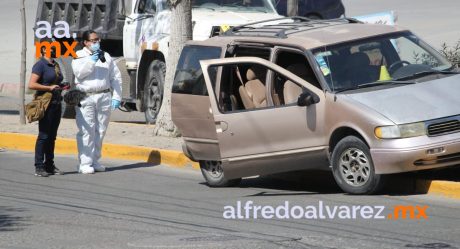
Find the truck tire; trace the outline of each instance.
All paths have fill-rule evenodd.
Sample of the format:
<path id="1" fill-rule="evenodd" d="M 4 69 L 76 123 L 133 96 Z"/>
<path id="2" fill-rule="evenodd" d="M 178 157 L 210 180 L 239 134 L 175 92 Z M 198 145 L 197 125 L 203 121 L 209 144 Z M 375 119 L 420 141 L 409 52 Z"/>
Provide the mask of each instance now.
<path id="1" fill-rule="evenodd" d="M 166 66 L 164 62 L 159 60 L 153 60 L 150 65 L 148 69 L 144 86 L 144 93 L 143 100 L 144 98 L 145 115 L 146 123 L 151 124 L 155 123 L 158 114 L 162 103 L 163 95 L 164 84 L 166 71 Z"/>
<path id="2" fill-rule="evenodd" d="M 56 59 L 56 62 L 59 64 L 61 72 L 63 76 L 63 82 L 68 82 L 70 85 L 70 89 L 73 89 L 75 85 L 73 70 L 71 65 L 72 61 L 72 57 L 61 57 Z M 62 102 L 62 112 L 61 117 L 64 118 L 71 119 L 75 119 L 76 114 L 74 106 L 67 105 L 63 100 Z M 65 92 L 61 93 L 64 94 Z"/>

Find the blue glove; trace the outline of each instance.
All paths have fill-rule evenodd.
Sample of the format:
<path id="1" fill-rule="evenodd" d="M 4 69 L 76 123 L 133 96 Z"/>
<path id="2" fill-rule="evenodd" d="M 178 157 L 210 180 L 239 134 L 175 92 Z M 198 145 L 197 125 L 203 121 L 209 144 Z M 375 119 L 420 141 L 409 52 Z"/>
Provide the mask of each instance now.
<path id="1" fill-rule="evenodd" d="M 91 60 L 95 62 L 97 62 L 99 58 L 99 52 L 94 52 L 91 56 Z"/>
<path id="2" fill-rule="evenodd" d="M 112 105 L 111 103 L 112 109 L 113 110 L 114 110 L 120 107 L 121 101 L 114 99 L 112 99 Z"/>

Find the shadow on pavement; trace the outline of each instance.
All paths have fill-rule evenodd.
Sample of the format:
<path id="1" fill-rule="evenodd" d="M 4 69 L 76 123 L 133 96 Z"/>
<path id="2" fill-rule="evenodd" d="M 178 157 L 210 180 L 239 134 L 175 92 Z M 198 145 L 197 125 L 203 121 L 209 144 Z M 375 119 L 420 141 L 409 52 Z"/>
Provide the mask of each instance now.
<path id="1" fill-rule="evenodd" d="M 106 172 L 116 171 L 123 170 L 127 170 L 139 168 L 145 168 L 152 167 L 160 165 L 160 163 L 151 163 L 147 162 L 149 163 L 137 163 L 126 165 L 119 166 L 115 167 L 108 167 L 106 170 Z"/>
<path id="2" fill-rule="evenodd" d="M 123 170 L 127 170 L 139 168 L 144 168 L 157 166 L 161 164 L 161 156 L 160 152 L 156 151 L 152 151 L 149 156 L 147 162 L 134 163 L 132 164 L 124 165 L 113 167 L 108 167 L 106 168 L 106 172 L 116 171 Z M 79 174 L 78 171 L 72 171 L 70 172 L 64 172 L 65 175 Z"/>
<path id="3" fill-rule="evenodd" d="M 284 173 L 251 178 L 243 179 L 237 188 L 261 188 L 271 190 L 276 190 L 289 191 L 287 192 L 278 192 L 262 191 L 253 195 L 247 196 L 245 197 L 258 196 L 264 197 L 279 196 L 312 195 L 319 194 L 331 194 L 342 193 L 341 189 L 336 185 L 332 175 L 330 172 L 322 171 L 297 171 L 295 172 Z M 202 184 L 207 184 L 203 182 Z"/>
<path id="4" fill-rule="evenodd" d="M 110 121 L 114 123 L 126 124 L 130 124 L 145 125 L 152 125 L 150 124 L 146 124 L 146 122 L 144 121 Z"/>
<path id="5" fill-rule="evenodd" d="M 287 193 L 281 193 L 265 191 L 260 192 L 250 196 L 277 196 L 327 194 L 345 193 L 336 184 L 331 172 L 325 171 L 297 171 L 292 172 L 253 178 L 243 179 L 241 183 L 235 187 L 244 188 L 260 188 L 272 190 L 276 190 L 291 191 Z M 387 175 L 387 185 L 377 195 L 405 196 L 414 195 L 420 195 L 427 194 L 432 180 L 438 180 L 460 182 L 460 166 L 442 169 Z M 206 184 L 205 182 L 200 184 Z"/>
<path id="6" fill-rule="evenodd" d="M 25 226 L 25 222 L 28 218 L 18 216 L 13 213 L 17 213 L 26 211 L 25 209 L 8 207 L 4 206 L 0 206 L 0 232 L 17 231 L 23 230 Z"/>

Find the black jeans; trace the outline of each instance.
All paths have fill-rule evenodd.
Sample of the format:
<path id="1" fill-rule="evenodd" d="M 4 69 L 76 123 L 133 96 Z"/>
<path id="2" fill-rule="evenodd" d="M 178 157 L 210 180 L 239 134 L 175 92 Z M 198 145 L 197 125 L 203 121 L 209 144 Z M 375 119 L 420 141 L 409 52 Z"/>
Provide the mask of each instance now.
<path id="1" fill-rule="evenodd" d="M 44 167 L 46 166 L 51 167 L 54 163 L 54 154 L 55 142 L 58 128 L 60 123 L 61 115 L 61 103 L 57 101 L 53 101 L 48 107 L 43 118 L 44 119 L 39 120 L 39 132 L 36 143 L 35 148 L 35 167 Z"/>

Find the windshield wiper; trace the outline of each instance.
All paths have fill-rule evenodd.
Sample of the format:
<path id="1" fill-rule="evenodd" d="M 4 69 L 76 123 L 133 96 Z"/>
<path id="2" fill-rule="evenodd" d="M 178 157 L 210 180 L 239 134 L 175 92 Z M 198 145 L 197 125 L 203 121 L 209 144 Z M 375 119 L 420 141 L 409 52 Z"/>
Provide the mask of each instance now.
<path id="1" fill-rule="evenodd" d="M 410 84 L 414 84 L 417 82 L 409 81 L 391 80 L 387 80 L 385 81 L 378 81 L 367 83 L 361 84 L 356 87 L 359 88 L 363 88 L 376 86 L 383 85 L 392 85 L 403 84 L 401 85 Z"/>
<path id="2" fill-rule="evenodd" d="M 347 91 L 354 90 L 371 87 L 383 85 L 401 85 L 414 84 L 417 82 L 409 81 L 400 81 L 392 80 L 389 80 L 385 81 L 379 81 L 361 84 L 355 87 L 341 89 L 335 92 L 335 93 L 339 93 Z"/>
<path id="3" fill-rule="evenodd" d="M 429 70 L 431 71 L 423 71 L 415 73 L 410 75 L 397 78 L 393 79 L 397 81 L 401 80 L 408 79 L 415 77 L 425 76 L 433 74 L 459 74 L 459 72 L 447 71 L 433 70 Z"/>

